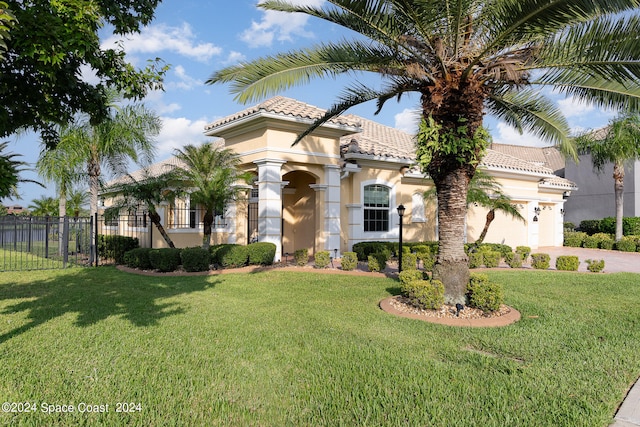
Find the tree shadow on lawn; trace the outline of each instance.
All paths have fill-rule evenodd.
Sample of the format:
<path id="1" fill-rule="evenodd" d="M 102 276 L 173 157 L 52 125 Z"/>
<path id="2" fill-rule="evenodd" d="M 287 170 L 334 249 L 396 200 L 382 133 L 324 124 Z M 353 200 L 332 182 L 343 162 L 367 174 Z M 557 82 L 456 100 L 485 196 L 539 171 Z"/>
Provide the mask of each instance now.
<path id="1" fill-rule="evenodd" d="M 0 344 L 33 328 L 55 318 L 70 313 L 77 313 L 76 326 L 86 327 L 112 316 L 120 316 L 128 320 L 134 325 L 140 327 L 155 325 L 160 319 L 185 312 L 184 308 L 175 303 L 159 303 L 160 300 L 194 292 L 204 291 L 220 283 L 219 279 L 213 281 L 210 277 L 174 277 L 168 278 L 135 276 L 112 269 L 99 267 L 82 269 L 48 279 L 35 281 L 28 284 L 18 284 L 0 288 L 0 300 L 21 299 L 29 299 L 5 308 L 0 314 L 12 314 L 27 311 L 29 322 L 22 326 L 0 335 Z"/>

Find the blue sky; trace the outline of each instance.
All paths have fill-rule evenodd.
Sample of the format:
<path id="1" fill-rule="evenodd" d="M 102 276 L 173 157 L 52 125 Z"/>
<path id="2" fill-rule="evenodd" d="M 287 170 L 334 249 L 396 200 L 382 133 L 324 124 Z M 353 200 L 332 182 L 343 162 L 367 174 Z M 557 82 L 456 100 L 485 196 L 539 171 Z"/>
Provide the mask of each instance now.
<path id="1" fill-rule="evenodd" d="M 229 0 L 225 1 L 165 0 L 157 7 L 155 20 L 139 34 L 123 37 L 104 36 L 103 43 L 107 46 L 121 40 L 130 61 L 141 66 L 149 59 L 159 57 L 172 66 L 166 77 L 164 91 L 151 93 L 143 102 L 163 119 L 163 129 L 157 140 L 157 160 L 168 158 L 176 147 L 207 141 L 202 132 L 205 124 L 247 107 L 237 103 L 226 85 L 207 86 L 203 82 L 216 70 L 238 62 L 350 36 L 346 31 L 304 15 L 282 14 L 258 9 L 256 0 Z M 415 130 L 415 110 L 418 106 L 418 98 L 409 96 L 400 103 L 389 100 L 379 115 L 374 116 L 375 104 L 361 106 L 349 112 L 410 132 Z M 593 107 L 552 95 L 576 132 L 605 126 L 615 113 L 600 111 Z M 316 80 L 311 83 L 286 91 L 281 94 L 327 109 L 344 86 L 340 80 Z M 513 129 L 488 117 L 486 121 L 495 142 L 539 146 L 549 145 L 530 135 L 520 135 Z M 36 136 L 28 134 L 10 138 L 10 152 L 22 155 L 21 160 L 34 164 L 41 149 Z M 23 184 L 19 186 L 20 200 L 2 200 L 3 204 L 28 206 L 31 200 L 43 196 L 56 196 L 53 184 L 43 188 L 30 184 Z M 22 172 L 21 178 L 39 179 L 34 172 Z M 301 3 L 321 4 L 324 0 L 296 0 Z"/>

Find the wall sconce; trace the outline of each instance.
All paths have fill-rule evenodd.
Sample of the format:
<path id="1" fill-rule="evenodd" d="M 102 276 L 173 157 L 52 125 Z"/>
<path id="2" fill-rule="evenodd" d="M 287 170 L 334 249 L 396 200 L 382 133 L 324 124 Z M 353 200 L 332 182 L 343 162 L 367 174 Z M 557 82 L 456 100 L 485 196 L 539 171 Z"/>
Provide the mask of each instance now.
<path id="1" fill-rule="evenodd" d="M 565 213 L 565 212 L 564 208 L 561 208 L 560 211 L 561 215 L 564 215 Z"/>
<path id="2" fill-rule="evenodd" d="M 403 243 L 403 217 L 405 213 L 405 206 L 401 204 L 397 207 L 397 211 L 399 216 L 399 242 L 398 265 L 398 272 L 401 273 L 402 271 L 402 265 Z"/>
<path id="3" fill-rule="evenodd" d="M 534 208 L 535 215 L 540 215 L 541 211 L 541 208 L 538 206 Z"/>
<path id="4" fill-rule="evenodd" d="M 538 216 L 534 216 L 533 218 L 533 222 L 538 222 Z"/>

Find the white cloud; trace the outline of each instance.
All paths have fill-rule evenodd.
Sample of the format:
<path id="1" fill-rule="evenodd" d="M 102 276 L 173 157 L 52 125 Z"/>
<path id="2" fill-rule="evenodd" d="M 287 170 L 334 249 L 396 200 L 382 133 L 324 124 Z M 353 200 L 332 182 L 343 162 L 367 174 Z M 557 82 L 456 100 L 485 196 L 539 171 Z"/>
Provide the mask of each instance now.
<path id="1" fill-rule="evenodd" d="M 240 38 L 251 47 L 266 47 L 271 45 L 274 40 L 282 41 L 292 41 L 292 37 L 295 36 L 310 38 L 314 37 L 313 33 L 304 29 L 310 16 L 305 14 L 299 13 L 294 14 L 269 10 L 265 10 L 259 23 L 253 20 L 250 28 L 242 32 Z M 323 4 L 325 0 L 298 0 L 291 2 L 298 5 L 319 6 Z"/>
<path id="2" fill-rule="evenodd" d="M 173 83 L 174 86 L 181 89 L 188 90 L 192 89 L 195 87 L 203 85 L 203 82 L 192 77 L 187 74 L 185 68 L 179 65 L 173 68 L 174 73 L 178 79 L 178 83 Z"/>
<path id="3" fill-rule="evenodd" d="M 121 36 L 114 36 L 110 37 L 103 42 L 103 46 L 110 47 L 114 47 L 121 42 L 127 54 L 144 53 L 156 53 L 164 51 L 170 51 L 203 62 L 207 62 L 211 57 L 222 54 L 222 49 L 210 43 L 198 42 L 189 24 L 184 23 L 181 27 L 172 27 L 161 24 L 144 27 L 139 34 L 128 34 L 123 40 Z"/>
<path id="4" fill-rule="evenodd" d="M 233 51 L 231 51 L 228 55 L 226 60 L 222 63 L 227 64 L 235 64 L 243 61 L 246 60 L 246 56 L 243 54 L 239 52 Z"/>
<path id="5" fill-rule="evenodd" d="M 553 145 L 550 142 L 542 140 L 538 137 L 530 133 L 525 132 L 521 135 L 516 129 L 502 122 L 498 122 L 496 131 L 492 132 L 493 140 L 494 143 L 503 144 L 543 147 Z"/>
<path id="6" fill-rule="evenodd" d="M 560 109 L 567 118 L 580 117 L 592 113 L 596 108 L 592 105 L 580 100 L 578 100 L 573 97 L 567 97 L 567 98 L 560 100 L 557 102 Z"/>
<path id="7" fill-rule="evenodd" d="M 420 119 L 420 110 L 410 109 L 407 108 L 402 111 L 394 116 L 395 122 L 395 128 L 403 131 L 413 135 L 417 133 L 418 128 Z"/>
<path id="8" fill-rule="evenodd" d="M 181 148 L 189 144 L 198 145 L 210 138 L 203 135 L 204 128 L 208 121 L 203 118 L 196 120 L 192 120 L 182 117 L 178 118 L 162 117 L 163 126 L 162 130 L 157 138 L 157 143 L 158 157 L 163 158 L 170 154 L 173 154 L 175 148 Z"/>

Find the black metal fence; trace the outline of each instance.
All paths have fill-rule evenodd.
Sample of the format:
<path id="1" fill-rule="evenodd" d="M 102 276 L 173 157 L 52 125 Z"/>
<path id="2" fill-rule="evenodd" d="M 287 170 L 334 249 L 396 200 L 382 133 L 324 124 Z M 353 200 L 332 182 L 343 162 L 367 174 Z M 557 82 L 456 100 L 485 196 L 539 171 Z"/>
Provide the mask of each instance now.
<path id="1" fill-rule="evenodd" d="M 87 266 L 112 263 L 116 261 L 117 256 L 133 246 L 151 247 L 152 237 L 152 226 L 146 215 L 137 214 L 133 217 L 124 216 L 114 219 L 106 219 L 100 216 L 88 217 L 38 217 L 9 215 L 0 217 L 0 271 L 11 271 L 57 269 L 75 266 Z"/>

